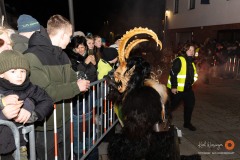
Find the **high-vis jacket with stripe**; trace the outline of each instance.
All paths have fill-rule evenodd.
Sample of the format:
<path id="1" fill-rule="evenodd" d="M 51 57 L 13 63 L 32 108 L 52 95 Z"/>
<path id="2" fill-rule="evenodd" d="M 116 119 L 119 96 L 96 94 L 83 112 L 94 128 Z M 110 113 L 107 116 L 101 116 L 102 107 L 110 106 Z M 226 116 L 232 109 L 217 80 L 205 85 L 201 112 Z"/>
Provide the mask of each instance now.
<path id="1" fill-rule="evenodd" d="M 179 58 L 180 59 L 181 63 L 181 67 L 180 71 L 177 75 L 177 90 L 180 91 L 184 91 L 185 83 L 187 75 L 187 63 L 185 58 L 181 56 L 177 58 Z M 197 80 L 198 76 L 196 69 L 196 67 L 194 63 L 192 61 L 192 64 L 194 72 L 194 83 Z M 172 85 L 170 80 L 171 76 L 172 75 L 169 75 L 168 80 L 167 87 L 171 89 Z"/>

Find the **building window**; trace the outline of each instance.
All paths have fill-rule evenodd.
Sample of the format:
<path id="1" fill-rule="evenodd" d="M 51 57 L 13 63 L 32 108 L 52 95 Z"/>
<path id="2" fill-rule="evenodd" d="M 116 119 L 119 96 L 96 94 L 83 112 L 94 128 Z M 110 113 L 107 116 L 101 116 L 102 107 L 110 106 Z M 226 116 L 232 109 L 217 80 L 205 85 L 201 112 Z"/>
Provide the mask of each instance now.
<path id="1" fill-rule="evenodd" d="M 210 0 L 201 0 L 201 4 L 210 4 Z"/>
<path id="2" fill-rule="evenodd" d="M 174 0 L 174 12 L 175 14 L 178 13 L 179 4 L 179 0 Z"/>
<path id="3" fill-rule="evenodd" d="M 195 9 L 195 0 L 189 0 L 189 8 L 190 10 Z"/>

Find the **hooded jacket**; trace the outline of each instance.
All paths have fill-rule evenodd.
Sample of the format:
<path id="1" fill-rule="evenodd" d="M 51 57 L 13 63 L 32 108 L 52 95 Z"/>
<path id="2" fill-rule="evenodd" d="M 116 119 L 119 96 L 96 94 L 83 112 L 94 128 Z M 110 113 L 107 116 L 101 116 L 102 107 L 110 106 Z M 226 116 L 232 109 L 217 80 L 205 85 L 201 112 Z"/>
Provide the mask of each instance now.
<path id="1" fill-rule="evenodd" d="M 79 88 L 77 84 L 77 78 L 76 74 L 72 68 L 71 69 L 71 64 L 69 59 L 67 55 L 61 48 L 57 46 L 53 46 L 51 41 L 46 30 L 41 25 L 40 31 L 36 31 L 29 40 L 29 48 L 23 54 L 28 60 L 30 64 L 30 79 L 33 84 L 36 84 L 43 88 L 50 96 L 53 100 L 56 105 L 57 123 L 57 128 L 62 127 L 63 121 L 63 112 L 62 107 L 63 101 L 65 108 L 65 121 L 69 121 L 70 117 L 70 107 L 71 98 L 75 96 L 80 93 Z M 48 120 L 47 118 L 47 130 L 53 130 L 54 128 L 53 113 Z M 43 130 L 43 124 L 39 124 L 36 128 L 36 130 Z"/>
<path id="2" fill-rule="evenodd" d="M 28 44 L 29 38 L 26 37 L 16 33 L 15 33 L 11 35 L 11 39 L 13 42 L 13 50 L 17 51 L 21 53 L 22 53 L 26 50 L 28 49 Z"/>

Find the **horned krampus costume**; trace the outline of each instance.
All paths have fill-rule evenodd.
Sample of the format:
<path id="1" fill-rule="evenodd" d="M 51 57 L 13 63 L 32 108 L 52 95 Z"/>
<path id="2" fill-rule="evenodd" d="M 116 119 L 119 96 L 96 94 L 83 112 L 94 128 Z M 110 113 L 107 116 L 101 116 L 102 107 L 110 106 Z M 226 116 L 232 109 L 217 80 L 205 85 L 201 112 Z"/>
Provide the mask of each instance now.
<path id="1" fill-rule="evenodd" d="M 165 105 L 168 98 L 166 86 L 157 82 L 156 80 L 151 77 L 151 67 L 149 63 L 141 57 L 133 56 L 129 57 L 131 50 L 138 44 L 153 39 L 161 49 L 162 45 L 160 40 L 159 42 L 157 35 L 153 31 L 146 28 L 139 28 L 135 28 L 127 32 L 122 36 L 118 51 L 119 55 L 119 66 L 114 73 L 111 83 L 113 87 L 109 97 L 115 105 L 114 108 L 117 115 L 122 126 L 122 132 L 119 134 L 115 134 L 111 139 L 108 146 L 108 154 L 110 160 L 180 160 L 180 155 L 176 130 L 165 117 Z M 146 38 L 134 39 L 137 35 L 143 35 L 145 34 L 150 35 Z"/>

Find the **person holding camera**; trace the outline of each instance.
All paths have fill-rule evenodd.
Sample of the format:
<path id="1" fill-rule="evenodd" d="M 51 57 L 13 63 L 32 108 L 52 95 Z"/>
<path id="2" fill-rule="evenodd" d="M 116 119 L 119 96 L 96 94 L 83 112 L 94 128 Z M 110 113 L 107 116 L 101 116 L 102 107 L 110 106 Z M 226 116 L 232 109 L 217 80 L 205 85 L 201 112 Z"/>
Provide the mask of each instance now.
<path id="1" fill-rule="evenodd" d="M 73 70 L 77 73 L 78 79 L 87 79 L 91 82 L 93 82 L 97 80 L 97 73 L 95 56 L 93 55 L 89 55 L 88 52 L 87 39 L 83 36 L 76 36 L 72 38 L 65 51 L 69 57 L 70 61 L 71 61 Z M 91 89 L 85 93 L 85 106 L 83 106 L 83 101 L 84 95 L 82 94 L 77 95 L 73 100 L 73 113 L 74 135 L 74 142 L 73 144 L 74 148 L 74 152 L 75 154 L 80 153 L 80 157 L 81 157 L 82 149 L 82 140 L 83 134 L 82 136 L 83 130 L 82 126 L 83 120 L 83 107 L 85 107 L 85 109 L 86 115 L 85 113 L 86 120 L 92 118 L 92 101 L 90 101 L 90 107 L 88 107 L 89 103 L 88 102 L 92 97 L 92 91 Z M 94 150 L 88 159 L 92 159 L 96 160 L 98 156 L 98 150 Z M 78 124 L 79 126 L 79 142 L 77 141 L 78 139 Z M 88 136 L 86 138 L 86 142 L 88 142 Z M 88 123 L 86 123 L 86 127 L 88 128 Z M 80 143 L 79 146 L 79 152 L 78 149 L 78 143 Z M 87 131 L 86 135 L 89 135 Z M 78 121 L 78 116 L 79 118 L 79 124 Z M 88 99 L 89 97 L 90 94 L 90 99 Z M 86 146 L 89 147 L 91 146 Z"/>
<path id="2" fill-rule="evenodd" d="M 78 73 L 78 78 L 87 79 L 91 81 L 89 82 L 93 82 L 97 80 L 97 72 L 95 56 L 93 55 L 88 55 L 88 47 L 86 38 L 83 36 L 76 36 L 72 38 L 65 51 L 67 54 L 72 64 L 72 67 L 74 71 Z"/>

